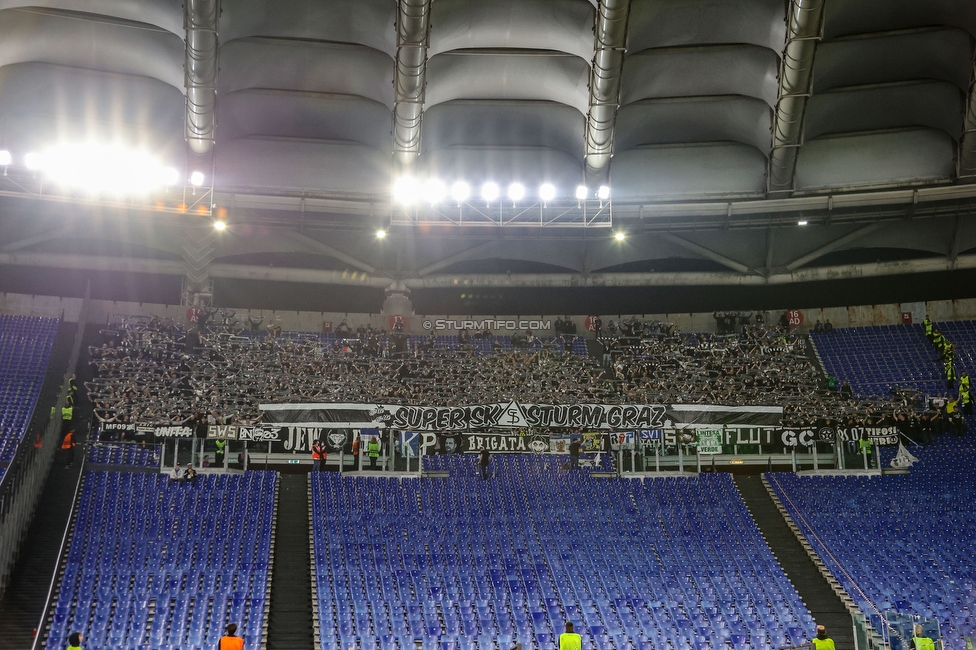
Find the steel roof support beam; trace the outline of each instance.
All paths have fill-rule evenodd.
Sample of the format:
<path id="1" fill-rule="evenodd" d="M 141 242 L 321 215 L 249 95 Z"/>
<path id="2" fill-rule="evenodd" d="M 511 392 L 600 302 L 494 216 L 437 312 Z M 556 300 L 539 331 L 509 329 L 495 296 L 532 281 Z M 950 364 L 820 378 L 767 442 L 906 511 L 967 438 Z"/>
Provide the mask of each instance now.
<path id="1" fill-rule="evenodd" d="M 367 273 L 374 273 L 377 269 L 370 264 L 309 236 L 296 231 L 288 230 L 284 235 L 300 246 L 303 246 L 325 255 L 346 263 Z"/>
<path id="2" fill-rule="evenodd" d="M 968 103 L 965 115 L 963 136 L 960 143 L 958 177 L 967 182 L 976 182 L 976 54 L 974 54 L 973 67 Z"/>
<path id="3" fill-rule="evenodd" d="M 838 249 L 847 244 L 857 240 L 878 229 L 883 223 L 877 222 L 862 227 L 796 259 L 786 265 L 786 269 L 791 272 L 821 257 Z"/>
<path id="4" fill-rule="evenodd" d="M 397 48 L 394 87 L 394 154 L 396 162 L 406 167 L 417 158 L 421 151 L 421 132 L 422 116 L 425 97 L 427 55 L 429 42 L 431 0 L 399 0 L 397 18 Z"/>
<path id="5" fill-rule="evenodd" d="M 789 11 L 786 42 L 780 66 L 778 98 L 772 129 L 772 141 L 769 159 L 768 192 L 772 194 L 792 191 L 797 156 L 807 102 L 812 90 L 812 73 L 817 42 L 820 38 L 825 0 L 791 0 L 788 6 Z"/>
<path id="6" fill-rule="evenodd" d="M 219 10 L 219 0 L 184 0 L 185 48 L 185 73 L 186 113 L 185 134 L 190 150 L 197 154 L 208 154 L 214 146 L 218 38 L 217 33 Z"/>
<path id="7" fill-rule="evenodd" d="M 751 274 L 755 272 L 749 267 L 741 263 L 700 245 L 667 232 L 657 234 L 658 237 L 696 254 L 725 266 L 742 274 Z"/>
<path id="8" fill-rule="evenodd" d="M 631 0 L 600 0 L 597 10 L 594 53 L 589 84 L 590 93 L 585 138 L 585 163 L 587 177 L 600 182 L 606 181 L 613 149 L 613 140 L 615 120 L 619 103 L 622 69 L 626 43 Z"/>

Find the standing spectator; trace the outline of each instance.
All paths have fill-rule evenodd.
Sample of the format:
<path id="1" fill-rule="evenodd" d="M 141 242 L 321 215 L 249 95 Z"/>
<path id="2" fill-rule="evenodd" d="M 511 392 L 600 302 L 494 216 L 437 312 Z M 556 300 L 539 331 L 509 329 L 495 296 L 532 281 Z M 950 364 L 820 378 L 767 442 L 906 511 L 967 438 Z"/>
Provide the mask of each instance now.
<path id="1" fill-rule="evenodd" d="M 872 457 L 872 443 L 866 431 L 862 433 L 862 434 L 858 443 L 858 450 L 861 455 L 865 459 L 866 467 L 870 468 L 873 464 Z"/>
<path id="2" fill-rule="evenodd" d="M 816 629 L 816 636 L 811 643 L 811 650 L 835 650 L 835 646 L 833 640 L 827 636 L 826 630 L 823 625 L 818 625 Z"/>
<path id="3" fill-rule="evenodd" d="M 818 319 L 815 323 L 813 330 L 817 333 L 823 333 L 824 331 L 824 324 Z"/>
<path id="4" fill-rule="evenodd" d="M 575 437 L 571 441 L 569 446 L 570 468 L 571 470 L 575 470 L 579 468 L 580 449 L 581 447 L 579 439 Z"/>
<path id="5" fill-rule="evenodd" d="M 825 321 L 824 327 L 824 331 L 825 333 L 829 333 L 833 331 L 834 327 L 829 319 Z"/>
<path id="6" fill-rule="evenodd" d="M 593 321 L 592 320 L 596 339 L 597 338 L 598 340 L 601 336 L 603 323 L 602 319 L 598 316 L 596 316 Z"/>
<path id="7" fill-rule="evenodd" d="M 483 480 L 488 480 L 488 469 L 490 457 L 490 453 L 487 449 L 483 449 L 480 453 L 480 468 L 481 476 Z"/>
<path id="8" fill-rule="evenodd" d="M 934 342 L 934 328 L 933 323 L 927 314 L 923 322 L 923 326 L 926 337 L 930 344 Z"/>
<path id="9" fill-rule="evenodd" d="M 67 650 L 82 650 L 81 645 L 83 637 L 81 633 L 77 632 L 73 632 L 68 638 Z"/>
<path id="10" fill-rule="evenodd" d="M 571 622 L 566 622 L 565 627 L 565 632 L 559 635 L 559 650 L 581 650 L 582 646 L 581 636 L 574 631 L 574 624 Z"/>
<path id="11" fill-rule="evenodd" d="M 243 650 L 244 646 L 244 640 L 240 637 L 236 636 L 237 626 L 235 623 L 231 623 L 226 626 L 226 634 L 220 639 L 217 650 Z"/>
<path id="12" fill-rule="evenodd" d="M 61 448 L 65 464 L 65 469 L 69 469 L 73 466 L 75 453 L 74 432 L 70 429 L 65 435 L 62 441 Z"/>
<path id="13" fill-rule="evenodd" d="M 367 446 L 367 452 L 370 459 L 370 470 L 377 470 L 376 464 L 380 454 L 380 443 L 376 435 L 371 437 L 371 438 Z"/>
<path id="14" fill-rule="evenodd" d="M 325 451 L 324 446 L 321 440 L 318 439 L 313 442 L 311 452 L 313 468 L 313 472 L 317 472 L 321 471 L 322 462 Z"/>

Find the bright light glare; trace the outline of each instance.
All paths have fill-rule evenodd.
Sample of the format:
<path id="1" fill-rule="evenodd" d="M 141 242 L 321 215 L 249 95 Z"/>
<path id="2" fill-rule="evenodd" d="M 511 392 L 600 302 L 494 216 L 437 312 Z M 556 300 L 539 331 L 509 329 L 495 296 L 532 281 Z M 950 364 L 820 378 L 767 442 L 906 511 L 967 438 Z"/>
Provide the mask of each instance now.
<path id="1" fill-rule="evenodd" d="M 518 201 L 524 198 L 525 194 L 525 189 L 523 185 L 519 183 L 511 183 L 508 189 L 508 198 L 513 201 Z"/>
<path id="2" fill-rule="evenodd" d="M 610 190 L 609 186 L 603 185 L 598 188 L 597 194 L 597 198 L 601 200 L 608 200 L 610 197 Z"/>
<path id="3" fill-rule="evenodd" d="M 423 195 L 424 201 L 432 204 L 436 204 L 444 200 L 447 193 L 447 189 L 445 183 L 437 179 L 430 179 L 424 184 Z"/>
<path id="4" fill-rule="evenodd" d="M 626 236 L 624 232 L 618 232 L 620 231 L 616 232 L 614 236 L 617 241 L 624 241 L 626 237 Z"/>
<path id="5" fill-rule="evenodd" d="M 382 229 L 378 229 L 375 234 L 376 238 L 381 239 L 385 238 L 387 234 L 387 232 L 386 231 Z"/>
<path id="6" fill-rule="evenodd" d="M 551 201 L 555 198 L 556 192 L 556 188 L 551 183 L 546 183 L 540 186 L 539 193 L 540 199 L 545 202 Z"/>
<path id="7" fill-rule="evenodd" d="M 213 225 L 216 230 L 221 231 L 225 230 L 227 226 L 226 222 L 221 220 L 216 220 Z"/>
<path id="8" fill-rule="evenodd" d="M 497 200 L 500 192 L 499 186 L 493 182 L 488 182 L 483 184 L 481 190 L 481 196 L 485 201 L 490 202 Z"/>
<path id="9" fill-rule="evenodd" d="M 0 166 L 9 166 L 12 162 L 12 156 L 10 152 L 6 150 L 0 150 Z"/>
<path id="10" fill-rule="evenodd" d="M 190 184 L 196 187 L 199 187 L 203 185 L 205 178 L 203 173 L 199 171 L 195 171 L 191 173 L 189 180 Z"/>
<path id="11" fill-rule="evenodd" d="M 451 188 L 451 196 L 453 200 L 459 203 L 466 201 L 470 196 L 470 187 L 465 181 L 456 181 Z"/>
<path id="12" fill-rule="evenodd" d="M 804 226 L 808 225 L 808 221 L 806 220 L 801 220 L 799 221 L 798 222 L 798 226 Z"/>
<path id="13" fill-rule="evenodd" d="M 118 144 L 72 143 L 58 145 L 46 150 L 41 154 L 33 153 L 27 155 L 24 162 L 29 169 L 42 171 L 47 179 L 57 185 L 97 194 L 106 193 L 116 195 L 146 194 L 168 185 L 175 185 L 178 181 L 178 173 L 151 154 Z"/>
<path id="14" fill-rule="evenodd" d="M 419 183 L 413 178 L 409 176 L 404 176 L 399 178 L 394 182 L 392 190 L 393 198 L 398 202 L 407 205 L 414 203 L 418 198 L 420 191 Z"/>
<path id="15" fill-rule="evenodd" d="M 584 185 L 578 185 L 575 191 L 575 198 L 578 200 L 585 200 L 588 195 L 588 188 Z"/>

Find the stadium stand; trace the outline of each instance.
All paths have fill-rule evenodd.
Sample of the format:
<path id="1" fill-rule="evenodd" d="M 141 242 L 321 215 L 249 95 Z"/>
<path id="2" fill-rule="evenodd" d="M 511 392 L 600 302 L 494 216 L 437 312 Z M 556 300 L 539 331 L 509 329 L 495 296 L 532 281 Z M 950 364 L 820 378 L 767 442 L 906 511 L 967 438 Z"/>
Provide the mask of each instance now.
<path id="1" fill-rule="evenodd" d="M 77 630 L 85 636 L 86 648 L 116 650 L 151 647 L 158 650 L 215 647 L 226 623 L 237 622 L 247 650 L 257 650 L 261 644 L 266 609 L 277 485 L 276 472 L 249 472 L 245 475 L 200 475 L 195 483 L 169 480 L 165 475 L 142 471 L 87 471 L 48 633 L 48 649 L 62 648 L 67 635 Z"/>
<path id="2" fill-rule="evenodd" d="M 58 328 L 58 320 L 49 318 L 2 315 L 0 321 L 0 371 L 0 462 L 6 463 L 12 460 L 31 420 L 44 380 L 51 351 Z M 6 468 L 0 468 L 1 477 Z"/>
<path id="3" fill-rule="evenodd" d="M 431 458 L 432 466 L 451 471 L 446 482 L 422 482 L 369 477 L 349 479 L 330 473 L 312 474 L 312 523 L 321 648 L 409 648 L 418 639 L 425 647 L 478 648 L 510 647 L 518 641 L 529 647 L 552 648 L 567 619 L 575 623 L 591 648 L 740 647 L 767 648 L 806 641 L 813 620 L 763 540 L 728 475 L 626 482 L 592 478 L 582 472 L 562 472 L 551 458 L 501 456 L 492 460 L 493 476 L 486 482 L 477 477 L 473 458 Z"/>
<path id="4" fill-rule="evenodd" d="M 121 443 L 117 444 L 105 443 L 100 443 L 90 446 L 86 462 L 90 465 L 129 466 L 136 467 L 160 467 L 160 451 L 159 445 L 140 445 L 132 443 Z"/>

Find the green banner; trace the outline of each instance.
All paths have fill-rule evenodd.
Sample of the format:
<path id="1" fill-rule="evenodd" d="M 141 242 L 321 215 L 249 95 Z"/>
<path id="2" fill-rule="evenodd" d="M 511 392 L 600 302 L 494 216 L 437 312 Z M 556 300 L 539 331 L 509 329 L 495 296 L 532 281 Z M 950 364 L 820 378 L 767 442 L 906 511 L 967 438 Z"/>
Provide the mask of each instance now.
<path id="1" fill-rule="evenodd" d="M 699 454 L 722 454 L 723 436 L 721 429 L 697 429 L 697 448 Z"/>

